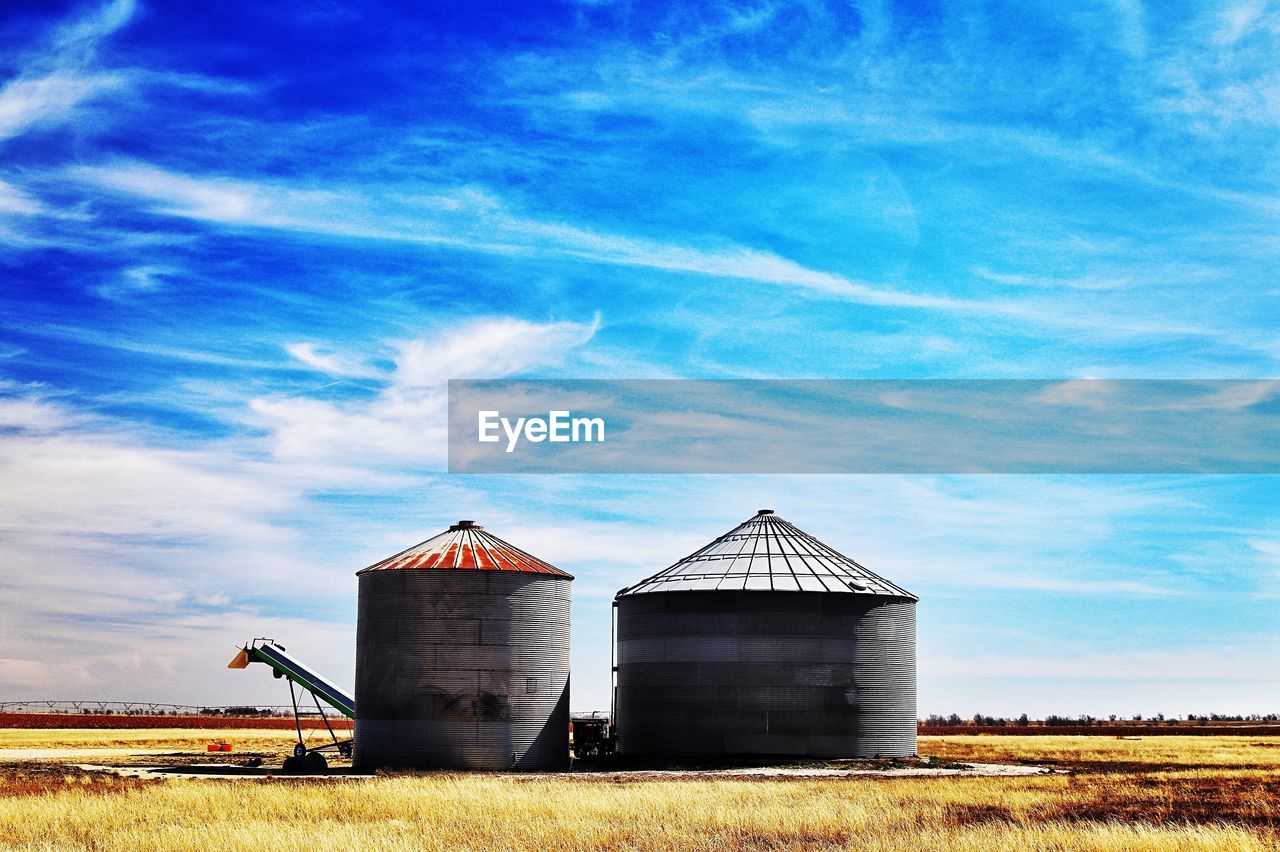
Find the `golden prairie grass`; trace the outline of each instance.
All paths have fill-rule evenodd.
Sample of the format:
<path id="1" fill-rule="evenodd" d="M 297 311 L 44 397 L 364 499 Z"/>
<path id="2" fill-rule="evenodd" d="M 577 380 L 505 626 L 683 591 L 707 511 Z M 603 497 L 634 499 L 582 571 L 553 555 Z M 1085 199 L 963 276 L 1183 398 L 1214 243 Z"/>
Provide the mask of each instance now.
<path id="1" fill-rule="evenodd" d="M 1280 735 L 1264 738 L 1244 736 L 1152 736 L 1148 737 L 956 735 L 919 737 L 919 752 L 947 759 L 999 763 L 1030 763 L 1116 771 L 1144 769 L 1259 767 L 1280 768 Z"/>
<path id="2" fill-rule="evenodd" d="M 164 849 L 461 848 L 683 848 L 706 849 L 801 847 L 901 849 L 974 849 L 1031 848 L 1088 849 L 1271 849 L 1275 836 L 1249 826 L 1157 824 L 1111 820 L 1027 819 L 1021 813 L 1070 796 L 1063 779 L 1037 779 L 1034 786 L 1003 779 L 917 779 L 784 782 L 672 781 L 620 784 L 561 779 L 528 781 L 488 776 L 431 776 L 319 784 L 281 784 L 172 781 L 108 797 L 71 789 L 33 803 L 31 798 L 0 800 L 0 835 L 16 848 Z M 975 818 L 974 805 L 994 803 L 1000 811 Z"/>
<path id="3" fill-rule="evenodd" d="M 1280 775 L 1280 741 L 1225 737 L 1217 744 L 1191 738 L 1132 740 L 1081 737 L 1029 744 L 998 737 L 922 738 L 921 752 L 972 761 L 997 752 L 1022 761 L 1025 748 L 1064 762 L 1077 755 L 1087 765 L 1080 774 L 1021 777 L 863 778 L 775 781 L 700 778 L 622 781 L 609 777 L 434 774 L 336 782 L 306 781 L 233 782 L 176 780 L 122 786 L 115 795 L 73 784 L 33 795 L 10 795 L 0 785 L 0 844 L 20 849 L 346 849 L 604 849 L 858 848 L 891 850 L 1094 849 L 1102 850 L 1275 849 L 1280 842 Z"/>
<path id="4" fill-rule="evenodd" d="M 70 791 L 99 794 L 119 793 L 141 786 L 146 783 L 140 779 L 119 778 L 106 773 L 87 771 L 76 767 L 50 763 L 27 762 L 0 768 L 0 800 L 28 796 L 41 796 Z"/>

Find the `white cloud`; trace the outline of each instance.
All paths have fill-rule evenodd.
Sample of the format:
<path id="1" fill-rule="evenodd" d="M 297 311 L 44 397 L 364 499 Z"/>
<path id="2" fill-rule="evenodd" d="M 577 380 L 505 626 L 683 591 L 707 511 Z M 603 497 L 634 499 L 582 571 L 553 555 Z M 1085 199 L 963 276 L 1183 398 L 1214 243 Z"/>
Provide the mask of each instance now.
<path id="1" fill-rule="evenodd" d="M 1240 3 L 1226 7 L 1220 14 L 1220 27 L 1213 35 L 1214 44 L 1225 46 L 1233 44 L 1241 39 L 1261 17 L 1267 7 L 1267 2 L 1256 1 Z"/>
<path id="2" fill-rule="evenodd" d="M 574 596 L 586 601 L 575 624 L 577 706 L 604 705 L 609 595 L 686 554 L 766 505 L 835 547 L 926 598 L 925 607 L 947 607 L 954 595 L 990 607 L 979 590 L 1046 591 L 1103 597 L 1113 611 L 1129 599 L 1162 595 L 1169 606 L 1196 593 L 1196 583 L 1126 561 L 1123 539 L 1131 523 L 1177 505 L 1188 496 L 1160 484 L 1015 477 L 710 477 L 604 482 L 585 477 L 528 477 L 517 485 L 461 483 L 421 476 L 390 487 L 373 478 L 384 461 L 396 470 L 441 436 L 414 426 L 444 414 L 439 371 L 424 363 L 438 349 L 458 371 L 521 368 L 492 354 L 514 344 L 537 344 L 566 361 L 592 330 L 491 318 L 458 325 L 397 356 L 397 369 L 371 399 L 280 409 L 258 422 L 276 442 L 276 453 L 262 453 L 257 439 L 239 448 L 210 441 L 198 450 L 165 450 L 131 436 L 128 428 L 44 399 L 0 410 L 0 481 L 23 484 L 0 491 L 0 531 L 6 562 L 0 592 L 0 687 L 13 697 L 78 697 L 200 701 L 273 700 L 278 683 L 222 669 L 235 643 L 253 635 L 276 635 L 337 678 L 350 677 L 353 570 L 425 535 L 451 516 L 476 517 L 502 536 L 578 575 Z M 953 677 L 1075 677 L 1080 671 L 1051 658 L 1038 675 L 1027 675 L 1044 661 L 1033 652 L 983 657 L 931 658 L 925 686 Z M 330 487 L 410 495 L 388 520 L 337 516 L 328 530 L 307 497 L 311 489 Z M 1129 670 L 1169 662 L 1139 648 L 1117 648 Z M 1032 606 L 1023 628 L 1051 631 Z M 1270 539 L 1257 538 L 1253 551 L 1274 560 Z M 1212 669 L 1214 652 L 1204 651 L 1195 671 Z M 296 614 L 321 609 L 333 620 Z"/>
<path id="3" fill-rule="evenodd" d="M 1134 314 L 1123 306 L 1112 312 L 1093 304 L 1071 305 L 1052 297 L 1037 300 L 958 297 L 909 292 L 802 265 L 779 255 L 707 237 L 710 246 L 685 245 L 602 232 L 519 214 L 489 192 L 472 187 L 402 195 L 373 187 L 306 188 L 173 173 L 144 163 L 122 162 L 107 166 L 78 167 L 67 172 L 72 179 L 141 199 L 153 212 L 234 226 L 436 246 L 502 255 L 570 258 L 590 263 L 649 269 L 781 286 L 803 294 L 883 307 L 946 312 L 1018 325 L 1083 332 L 1102 339 L 1184 336 L 1241 342 L 1237 332 L 1205 325 Z"/>
<path id="4" fill-rule="evenodd" d="M 354 657 L 351 625 L 283 615 L 251 608 L 201 607 L 194 601 L 182 601 L 182 605 L 145 611 L 127 607 L 114 614 L 116 618 L 81 617 L 74 620 L 45 618 L 43 613 L 17 613 L 6 629 L 0 629 L 6 657 L 0 659 L 0 687 L 9 699 L 73 699 L 145 701 L 203 704 L 289 704 L 288 689 L 261 666 L 237 672 L 226 668 L 238 645 L 257 635 L 273 636 L 317 665 L 318 670 L 344 685 L 353 682 Z M 347 578 L 348 591 L 354 591 L 353 578 Z"/>
<path id="5" fill-rule="evenodd" d="M 296 514 L 300 492 L 283 477 L 274 477 L 237 452 L 218 445 L 182 450 L 154 447 L 125 425 L 36 399 L 17 399 L 0 404 L 0 482 L 0 542 L 4 564 L 0 586 L 0 691 L 27 697 L 161 697 L 173 694 L 213 698 L 218 691 L 207 685 L 216 668 L 182 666 L 215 650 L 221 657 L 233 639 L 228 628 L 248 639 L 257 606 L 246 601 L 295 598 L 301 606 L 345 587 L 341 576 L 303 558 L 304 540 L 275 518 Z M 319 631 L 324 625 L 300 618 Z"/>
<path id="6" fill-rule="evenodd" d="M 0 429 L 13 429 L 34 432 L 48 432 L 73 426 L 88 421 L 88 417 L 58 403 L 29 395 L 25 396 L 0 396 Z M 0 390 L 6 390 L 4 385 L 0 383 Z"/>
<path id="7" fill-rule="evenodd" d="M 158 446 L 154 435 L 133 424 L 98 416 L 9 382 L 5 389 L 19 392 L 0 399 L 0 533 L 5 569 L 0 576 L 0 688 L 9 697 L 78 697 L 205 701 L 278 699 L 278 684 L 266 679 L 220 677 L 236 642 L 265 632 L 296 644 L 340 679 L 351 675 L 350 618 L 329 621 L 290 614 L 322 603 L 328 613 L 354 604 L 352 572 L 363 555 L 362 531 L 354 527 L 339 550 L 309 541 L 317 532 L 299 519 L 315 517 L 307 497 L 326 488 L 383 490 L 428 482 L 422 477 L 389 483 L 375 471 L 383 460 L 394 469 L 416 458 L 439 459 L 443 453 L 444 380 L 451 375 L 499 375 L 557 363 L 592 337 L 596 324 L 537 323 L 499 317 L 475 319 L 396 347 L 395 369 L 386 375 L 384 390 L 364 402 L 328 403 L 305 399 L 256 400 L 255 423 L 269 431 L 267 440 L 249 437 L 183 449 Z M 304 359 L 323 350 L 312 346 L 293 350 Z M 312 367 L 326 365 L 335 355 L 316 355 Z"/>
<path id="8" fill-rule="evenodd" d="M 0 90 L 0 140 L 16 137 L 36 125 L 62 122 L 70 118 L 78 105 L 98 95 L 121 86 L 123 78 L 114 74 L 93 74 L 85 75 L 61 71 L 40 77 L 12 80 Z"/>
<path id="9" fill-rule="evenodd" d="M 985 656 L 957 657 L 936 657 L 923 661 L 938 677 L 991 678 L 1042 678 L 1140 682 L 1145 681 L 1188 681 L 1221 680 L 1274 682 L 1274 674 L 1264 663 L 1280 655 L 1280 643 L 1269 637 L 1263 640 L 1244 644 L 1207 647 L 1200 645 L 1174 647 L 1164 650 L 1122 651 L 1107 653 L 1032 656 L 1015 653 Z"/>
<path id="10" fill-rule="evenodd" d="M 103 298 L 115 301 L 124 301 L 136 296 L 153 293 L 163 288 L 167 284 L 167 279 L 176 274 L 177 270 L 170 267 L 150 265 L 144 265 L 127 268 L 120 273 L 116 279 L 94 288 L 94 292 Z"/>
<path id="11" fill-rule="evenodd" d="M 289 346 L 290 355 L 330 375 L 378 378 L 385 384 L 373 397 L 333 402 L 299 397 L 273 397 L 254 399 L 250 405 L 255 424 L 269 431 L 277 454 L 284 458 L 340 461 L 354 457 L 367 466 L 397 462 L 437 468 L 442 464 L 446 442 L 447 381 L 452 378 L 499 378 L 562 363 L 570 352 L 587 343 L 595 335 L 599 319 L 587 324 L 568 322 L 537 323 L 503 316 L 466 320 L 432 335 L 394 343 L 393 369 L 385 375 L 364 366 L 360 361 L 337 353 L 320 354 L 313 344 Z"/>
<path id="12" fill-rule="evenodd" d="M 193 538 L 231 536 L 240 539 L 270 535 L 262 515 L 286 504 L 282 492 L 257 486 L 242 476 L 219 469 L 229 461 L 192 452 L 162 451 L 103 431 L 106 423 L 87 429 L 85 420 L 59 413 L 45 414 L 39 408 L 15 411 L 20 401 L 2 411 L 10 422 L 24 418 L 18 427 L 26 433 L 4 437 L 4 481 L 24 486 L 0 491 L 0 515 L 7 533 L 27 537 L 68 535 L 75 537 L 103 535 Z"/>
<path id="13" fill-rule="evenodd" d="M 1033 396 L 1034 401 L 1044 404 L 1073 407 L 1086 407 L 1098 410 L 1104 410 L 1114 405 L 1121 386 L 1113 382 L 1096 380 L 1092 376 L 1048 384 Z"/>
<path id="14" fill-rule="evenodd" d="M 285 348 L 289 355 L 301 363 L 318 371 L 333 376 L 356 378 L 382 378 L 383 373 L 359 360 L 329 351 L 321 351 L 322 347 L 317 344 L 306 342 L 286 344 Z"/>
<path id="15" fill-rule="evenodd" d="M 101 41 L 128 23 L 135 11 L 133 0 L 114 0 L 91 13 L 66 24 L 56 32 L 49 51 L 29 59 L 20 75 L 0 89 L 0 140 L 14 137 L 37 125 L 59 123 L 69 120 L 79 105 L 109 91 L 119 88 L 125 84 L 124 76 L 117 72 L 92 70 L 92 66 Z"/>
<path id="16" fill-rule="evenodd" d="M 1249 542 L 1249 545 L 1257 555 L 1256 565 L 1257 573 L 1257 596 L 1266 599 L 1280 599 L 1280 540 L 1259 538 Z"/>
<path id="17" fill-rule="evenodd" d="M 0 215 L 13 215 L 30 216 L 43 212 L 43 207 L 40 202 L 21 189 L 7 182 L 0 180 Z"/>
<path id="18" fill-rule="evenodd" d="M 558 222 L 535 219 L 515 213 L 489 193 L 466 187 L 437 193 L 401 196 L 359 188 L 319 190 L 210 177 L 192 177 L 141 163 L 125 163 L 108 166 L 79 167 L 69 171 L 71 178 L 145 200 L 155 212 L 211 222 L 308 233 L 445 246 L 497 254 L 525 254 L 567 257 L 595 263 L 653 269 L 776 284 L 856 302 L 885 306 L 975 312 L 1002 311 L 997 303 L 901 292 L 833 273 L 812 269 L 772 253 L 732 244 L 703 248 L 598 232 Z"/>
<path id="19" fill-rule="evenodd" d="M 1115 13 L 1115 26 L 1110 29 L 1120 49 L 1131 56 L 1140 57 L 1147 53 L 1147 36 L 1144 23 L 1144 10 L 1140 0 L 1112 0 L 1112 6 Z"/>
<path id="20" fill-rule="evenodd" d="M 1131 382 L 1085 378 L 1051 383 L 1031 397 L 1034 401 L 1048 405 L 1088 408 L 1121 412 L 1166 411 L 1234 411 L 1248 408 L 1271 399 L 1280 393 L 1280 382 L 1273 380 L 1205 382 Z"/>
<path id="21" fill-rule="evenodd" d="M 135 0 L 111 0 L 88 14 L 65 24 L 55 33 L 54 44 L 59 51 L 95 51 L 100 40 L 129 24 L 136 11 Z"/>
<path id="22" fill-rule="evenodd" d="M 105 68 L 98 60 L 99 49 L 108 38 L 131 22 L 137 10 L 134 0 L 112 0 L 56 29 L 43 49 L 20 58 L 20 72 L 0 89 L 0 140 L 11 138 L 37 126 L 67 123 L 81 116 L 80 107 L 104 95 L 131 91 L 138 85 L 157 85 L 214 92 L 224 95 L 252 91 L 245 84 L 234 81 L 213 79 L 198 75 L 136 68 Z"/>
<path id="23" fill-rule="evenodd" d="M 292 218 L 279 212 L 284 209 L 305 210 L 319 204 L 335 201 L 333 194 L 311 194 L 289 190 L 275 191 L 251 183 L 212 178 L 203 180 L 145 165 L 134 164 L 126 166 L 98 167 L 80 167 L 72 170 L 72 174 L 96 185 L 149 199 L 159 203 L 158 210 L 184 217 L 235 224 L 247 223 L 263 227 L 292 227 L 295 223 Z"/>
<path id="24" fill-rule="evenodd" d="M 80 134 L 111 118 L 107 111 L 93 109 L 108 97 L 127 102 L 141 86 L 150 85 L 216 91 L 222 94 L 247 91 L 243 85 L 186 74 L 122 67 L 105 67 L 97 58 L 104 41 L 131 21 L 136 11 L 134 0 L 111 0 L 58 27 L 39 49 L 14 57 L 18 72 L 0 86 L 0 143 L 36 130 L 74 125 Z M 41 199 L 31 186 L 44 190 L 48 175 L 36 169 L 21 174 L 30 187 L 15 187 L 13 174 L 6 180 L 0 179 L 0 237 L 13 246 L 32 247 L 51 246 L 80 248 L 106 238 L 116 247 L 125 242 L 154 241 L 157 236 L 82 229 L 71 235 L 37 231 L 40 222 L 4 222 L 2 217 L 46 218 L 68 220 L 90 218 L 83 210 L 62 209 Z M 100 294 L 110 299 L 124 291 L 108 284 Z"/>
<path id="25" fill-rule="evenodd" d="M 399 344 L 394 383 L 401 387 L 422 387 L 442 384 L 452 378 L 499 378 L 563 362 L 566 353 L 588 342 L 598 330 L 599 316 L 590 324 L 567 322 L 536 323 L 512 318 L 491 318 L 464 322 L 431 338 L 419 338 Z"/>
<path id="26" fill-rule="evenodd" d="M 1091 271 L 1075 276 L 1055 276 L 1030 273 L 1003 272 L 986 267 L 977 267 L 972 270 L 974 275 L 986 280 L 1011 286 L 1050 289 L 1097 291 L 1134 290 L 1142 288 L 1200 285 L 1207 281 L 1226 276 L 1225 271 L 1203 264 L 1189 263 L 1148 262 L 1108 268 L 1095 263 L 1090 264 Z"/>

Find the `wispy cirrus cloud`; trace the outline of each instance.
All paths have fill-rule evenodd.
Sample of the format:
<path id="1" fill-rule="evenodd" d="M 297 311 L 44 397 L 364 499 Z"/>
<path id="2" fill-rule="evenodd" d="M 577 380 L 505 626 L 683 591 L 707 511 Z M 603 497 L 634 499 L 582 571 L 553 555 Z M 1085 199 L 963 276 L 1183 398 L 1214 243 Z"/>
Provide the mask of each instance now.
<path id="1" fill-rule="evenodd" d="M 120 87 L 124 78 L 115 74 L 77 74 L 65 72 L 55 72 L 35 79 L 20 79 L 9 82 L 0 92 L 0 140 L 16 136 L 36 126 L 69 120 L 77 106 L 95 96 Z"/>
<path id="2" fill-rule="evenodd" d="M 379 187 L 341 186 L 330 188 L 185 175 L 135 161 L 110 165 L 76 167 L 67 172 L 72 179 L 141 201 L 151 212 L 226 226 L 368 241 L 430 246 L 509 257 L 550 257 L 590 263 L 694 275 L 714 280 L 737 280 L 789 288 L 804 294 L 868 306 L 986 317 L 1036 327 L 1087 330 L 1095 335 L 1115 337 L 1179 336 L 1240 339 L 1233 331 L 1200 323 L 1106 312 L 1065 310 L 1059 301 L 991 297 L 975 298 L 895 289 L 797 263 L 777 254 L 706 236 L 712 247 L 666 242 L 601 231 L 521 213 L 487 190 L 473 186 L 408 193 Z M 979 274 L 988 278 L 999 275 L 983 269 Z"/>
<path id="3" fill-rule="evenodd" d="M 103 47 L 139 15 L 135 0 L 110 0 L 99 5 L 89 5 L 77 16 L 47 32 L 40 42 L 15 55 L 16 74 L 0 84 L 0 147 L 34 132 L 54 133 L 69 128 L 92 136 L 117 121 L 121 106 L 132 106 L 142 102 L 146 91 L 152 88 L 182 89 L 227 95 L 251 91 L 246 84 L 164 69 L 155 70 L 103 61 Z M 68 233 L 47 225 L 73 220 L 88 220 L 82 201 L 67 207 L 67 198 L 49 185 L 45 168 L 13 168 L 15 162 L 0 166 L 0 232 L 9 238 L 10 249 L 37 249 L 53 246 L 76 249 L 93 245 L 96 240 L 82 229 Z M 117 232 L 119 240 L 154 240 L 158 237 Z"/>
<path id="4" fill-rule="evenodd" d="M 1043 9 L 1034 18 L 1009 21 L 1001 10 L 985 9 L 981 23 L 945 14 L 910 40 L 892 38 L 895 28 L 911 25 L 888 8 L 858 7 L 845 21 L 833 20 L 829 6 L 762 3 L 757 19 L 783 18 L 784 25 L 767 28 L 748 39 L 754 50 L 742 50 L 736 12 L 721 9 L 657 10 L 645 23 L 661 35 L 650 40 L 621 39 L 604 49 L 586 47 L 571 53 L 526 51 L 501 65 L 499 98 L 555 115 L 579 133 L 591 133 L 594 117 L 643 116 L 666 126 L 712 116 L 757 141 L 792 151 L 814 147 L 927 151 L 948 145 L 950 162 L 1000 169 L 1008 174 L 1052 169 L 1277 213 L 1274 191 L 1245 191 L 1240 176 L 1267 178 L 1276 162 L 1270 144 L 1250 129 L 1277 126 L 1280 81 L 1269 58 L 1280 44 L 1280 18 L 1251 3 L 1195 10 L 1179 19 L 1153 16 L 1141 4 L 1125 0 L 1089 9 Z M 995 47 L 989 41 L 992 30 L 1007 27 L 1010 36 Z M 771 48 L 788 56 L 783 65 L 764 60 Z M 1042 52 L 1045 42 L 1056 46 L 1052 56 Z"/>
<path id="5" fill-rule="evenodd" d="M 300 364 L 333 377 L 352 378 L 384 378 L 386 373 L 375 368 L 363 361 L 345 354 L 332 351 L 318 344 L 309 342 L 287 344 L 285 348 L 288 354 Z"/>
<path id="6" fill-rule="evenodd" d="M 21 189 L 7 182 L 0 181 L 0 216 L 8 215 L 31 216 L 44 212 L 44 208 L 40 201 Z"/>
<path id="7" fill-rule="evenodd" d="M 0 141 L 16 136 L 36 126 L 46 126 L 69 121 L 75 114 L 76 107 L 98 96 L 121 88 L 125 83 L 125 76 L 115 71 L 97 69 L 94 65 L 100 43 L 128 23 L 135 13 L 134 0 L 114 0 L 56 30 L 47 49 L 31 56 L 21 74 L 0 87 Z"/>
<path id="8" fill-rule="evenodd" d="M 157 292 L 166 286 L 168 280 L 179 272 L 172 267 L 144 265 L 130 267 L 124 270 L 113 280 L 98 286 L 94 291 L 102 298 L 115 301 L 126 301 L 133 298 Z"/>
<path id="9" fill-rule="evenodd" d="M 782 285 L 872 305 L 943 310 L 983 311 L 999 307 L 950 297 L 895 291 L 834 273 L 810 268 L 776 254 L 711 238 L 718 247 L 702 248 L 602 232 L 566 223 L 521 215 L 486 190 L 468 187 L 408 195 L 367 188 L 310 189 L 213 177 L 200 177 L 171 172 L 142 162 L 78 167 L 69 172 L 74 179 L 143 200 L 154 212 L 221 224 L 353 238 L 433 245 L 503 255 L 528 254 L 556 256 L 591 262 Z"/>
<path id="10" fill-rule="evenodd" d="M 33 49 L 20 59 L 20 72 L 0 86 L 0 143 L 36 128 L 49 128 L 69 123 L 79 118 L 81 109 L 100 99 L 134 94 L 139 86 L 157 85 L 223 94 L 244 94 L 252 89 L 242 82 L 209 78 L 198 74 L 104 64 L 100 59 L 101 47 L 115 34 L 129 25 L 139 13 L 135 0 L 108 0 L 53 30 L 41 47 Z"/>

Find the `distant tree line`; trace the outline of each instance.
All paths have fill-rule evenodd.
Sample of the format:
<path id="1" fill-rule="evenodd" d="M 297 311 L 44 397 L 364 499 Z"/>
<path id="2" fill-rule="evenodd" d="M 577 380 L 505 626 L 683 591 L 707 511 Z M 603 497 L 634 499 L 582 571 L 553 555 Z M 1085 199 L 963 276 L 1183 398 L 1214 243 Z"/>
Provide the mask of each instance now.
<path id="1" fill-rule="evenodd" d="M 1162 712 L 1148 718 L 1140 713 L 1128 718 L 1112 714 L 1105 720 L 1087 714 L 1076 716 L 1050 715 L 1038 720 L 1031 720 L 1026 712 L 1015 718 L 986 715 L 979 713 L 968 719 L 953 713 L 947 716 L 932 714 L 919 722 L 924 727 L 995 727 L 1039 725 L 1051 727 L 1084 727 L 1114 724 L 1178 725 L 1181 720 L 1177 717 L 1167 717 Z M 1280 713 L 1236 715 L 1215 713 L 1205 714 L 1190 713 L 1184 718 L 1187 723 L 1203 725 L 1212 722 L 1280 722 Z"/>

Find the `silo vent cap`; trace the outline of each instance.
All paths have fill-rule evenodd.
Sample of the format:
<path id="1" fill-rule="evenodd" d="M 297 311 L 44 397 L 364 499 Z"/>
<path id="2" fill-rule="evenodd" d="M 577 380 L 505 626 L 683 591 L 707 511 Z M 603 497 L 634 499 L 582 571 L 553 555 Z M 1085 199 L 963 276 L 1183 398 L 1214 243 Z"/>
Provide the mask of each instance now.
<path id="1" fill-rule="evenodd" d="M 757 515 L 767 515 L 774 514 L 774 510 L 769 508 L 762 508 L 757 511 Z"/>
<path id="2" fill-rule="evenodd" d="M 454 531 L 462 529 L 483 529 L 483 525 L 478 525 L 472 520 L 460 520 L 455 524 L 450 526 L 450 530 Z"/>

